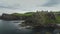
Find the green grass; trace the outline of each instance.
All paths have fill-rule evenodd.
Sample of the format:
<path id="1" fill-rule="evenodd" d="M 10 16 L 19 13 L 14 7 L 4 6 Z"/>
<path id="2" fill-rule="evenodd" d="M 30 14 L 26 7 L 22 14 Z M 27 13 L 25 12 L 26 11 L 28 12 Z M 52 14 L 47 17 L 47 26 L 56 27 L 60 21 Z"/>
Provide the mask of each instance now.
<path id="1" fill-rule="evenodd" d="M 57 23 L 59 23 L 60 25 L 60 16 L 58 15 L 57 14 L 56 19 Z"/>

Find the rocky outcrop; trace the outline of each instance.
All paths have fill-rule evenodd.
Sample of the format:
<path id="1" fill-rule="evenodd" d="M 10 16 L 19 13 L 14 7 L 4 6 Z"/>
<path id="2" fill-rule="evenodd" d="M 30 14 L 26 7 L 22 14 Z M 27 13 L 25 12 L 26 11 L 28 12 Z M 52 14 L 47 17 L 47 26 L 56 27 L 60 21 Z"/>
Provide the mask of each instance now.
<path id="1" fill-rule="evenodd" d="M 24 20 L 26 18 L 23 16 L 17 16 L 9 14 L 7 14 L 3 13 L 1 17 L 0 18 L 0 19 L 7 20 Z"/>
<path id="2" fill-rule="evenodd" d="M 60 26 L 58 28 L 57 26 L 59 25 L 56 25 L 56 18 L 54 14 L 55 13 L 49 12 L 36 12 L 36 13 L 32 15 L 32 17 L 26 19 L 25 22 L 21 23 L 25 25 L 23 26 L 32 26 L 33 28 L 31 29 L 39 29 L 37 30 L 42 29 L 40 30 L 46 29 L 50 31 L 54 31 L 54 29 L 58 29 Z"/>

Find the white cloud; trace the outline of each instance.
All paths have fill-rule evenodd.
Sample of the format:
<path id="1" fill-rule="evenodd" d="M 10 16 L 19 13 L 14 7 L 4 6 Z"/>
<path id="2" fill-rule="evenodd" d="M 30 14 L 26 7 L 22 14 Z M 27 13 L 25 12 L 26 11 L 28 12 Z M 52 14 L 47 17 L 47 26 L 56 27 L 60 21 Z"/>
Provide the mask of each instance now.
<path id="1" fill-rule="evenodd" d="M 14 8 L 21 8 L 19 9 L 31 8 L 35 7 L 39 5 L 44 5 L 42 4 L 46 3 L 47 0 L 0 0 L 0 5 L 1 5 L 11 8 L 11 7 Z"/>
<path id="2" fill-rule="evenodd" d="M 60 0 L 49 0 L 48 2 L 41 6 L 46 6 L 50 7 L 56 5 L 56 4 L 60 4 Z"/>
<path id="3" fill-rule="evenodd" d="M 4 12 L 8 13 L 19 12 L 21 12 L 31 11 L 38 10 L 50 10 L 48 11 L 53 10 L 60 10 L 60 6 L 59 8 L 60 4 L 60 0 L 0 0 L 0 13 L 4 13 Z M 58 7 L 57 8 L 57 6 L 58 6 Z"/>
<path id="4" fill-rule="evenodd" d="M 11 9 L 1 9 L 0 7 L 0 14 L 5 13 L 10 13 L 8 14 L 15 13 L 21 13 L 30 12 L 28 11 L 22 11 L 18 9 L 13 9 L 15 10 Z"/>

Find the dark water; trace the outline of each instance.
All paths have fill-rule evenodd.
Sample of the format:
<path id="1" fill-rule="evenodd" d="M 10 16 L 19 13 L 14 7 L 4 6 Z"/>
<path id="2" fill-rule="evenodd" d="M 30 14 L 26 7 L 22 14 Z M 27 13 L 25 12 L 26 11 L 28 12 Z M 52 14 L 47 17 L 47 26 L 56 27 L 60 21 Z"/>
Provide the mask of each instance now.
<path id="1" fill-rule="evenodd" d="M 37 30 L 32 29 L 34 30 L 31 29 L 27 29 L 23 28 L 20 26 L 18 25 L 22 23 L 21 22 L 20 20 L 18 21 L 8 21 L 0 20 L 0 34 L 32 34 L 37 32 Z M 59 32 L 60 32 L 60 29 L 55 30 L 53 33 L 56 34 Z M 39 30 L 41 32 L 43 33 L 41 34 L 45 34 L 46 31 L 44 29 L 43 31 Z"/>
<path id="2" fill-rule="evenodd" d="M 22 22 L 20 21 L 8 21 L 0 20 L 0 34 L 30 34 L 32 30 L 28 29 L 23 29 L 25 28 L 22 29 L 18 29 L 20 28 L 19 24 L 20 23 Z M 17 22 L 18 22 L 18 23 L 14 23 Z"/>

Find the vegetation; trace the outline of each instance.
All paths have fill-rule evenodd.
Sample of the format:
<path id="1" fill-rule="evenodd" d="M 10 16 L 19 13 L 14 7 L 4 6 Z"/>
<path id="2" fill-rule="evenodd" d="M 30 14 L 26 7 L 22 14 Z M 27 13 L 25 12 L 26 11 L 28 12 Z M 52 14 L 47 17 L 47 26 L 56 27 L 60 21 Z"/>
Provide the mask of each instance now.
<path id="1" fill-rule="evenodd" d="M 56 22 L 56 18 L 53 12 L 48 12 L 40 11 L 42 12 L 38 11 L 34 13 L 34 15 L 33 13 L 31 17 L 26 19 L 25 22 L 26 25 L 32 25 L 30 26 L 35 25 L 40 25 L 40 24 L 44 25 L 53 23 L 54 25 L 57 21 Z"/>
<path id="2" fill-rule="evenodd" d="M 26 25 L 27 24 L 33 25 L 33 23 L 36 24 L 42 24 L 55 23 L 60 23 L 60 12 L 54 12 L 42 11 L 38 11 L 34 12 L 27 12 L 23 14 L 18 13 L 6 14 L 4 15 L 7 15 L 8 18 L 11 17 L 15 17 L 18 18 L 22 17 L 25 21 Z M 5 19 L 5 16 L 4 17 Z M 12 19 L 13 18 L 11 18 L 11 19 Z M 9 17 L 8 17 L 8 16 L 9 16 Z"/>
<path id="3" fill-rule="evenodd" d="M 22 17 L 26 21 L 22 23 L 23 26 L 32 26 L 32 29 L 35 29 L 36 30 L 36 29 L 39 30 L 40 28 L 41 30 L 47 26 L 47 31 L 49 29 L 50 31 L 53 31 L 56 25 L 55 24 L 60 24 L 60 12 L 36 11 L 36 12 L 27 12 L 28 13 L 20 14 L 20 13 L 13 13 L 13 14 L 4 14 L 4 16 L 2 15 L 3 18 L 4 20 L 4 18 L 6 19 L 9 18 L 9 19 L 13 19 L 14 18 L 14 19 L 20 19 L 21 20 Z M 49 32 L 46 32 L 46 34 L 49 34 Z M 39 31 L 38 34 L 39 34 Z M 10 17 L 12 17 L 10 18 Z M 7 16 L 6 16 L 7 15 Z M 57 27 L 56 28 L 57 28 Z"/>
<path id="4" fill-rule="evenodd" d="M 32 16 L 33 13 L 36 13 L 34 12 L 29 12 L 22 14 L 18 13 L 14 13 L 10 15 L 21 16 L 25 16 L 29 17 L 27 16 Z"/>
<path id="5" fill-rule="evenodd" d="M 59 12 L 48 12 L 47 10 L 45 13 L 44 11 L 38 11 L 32 14 L 32 16 L 26 19 L 25 19 L 25 22 L 22 23 L 24 26 L 32 26 L 31 28 L 35 31 L 37 29 L 37 31 L 46 29 L 47 30 L 50 30 L 46 32 L 46 34 L 51 34 L 55 30 L 55 28 L 58 28 L 58 27 L 56 27 L 56 24 L 59 24 L 60 23 L 60 13 Z M 37 34 L 40 34 L 40 32 L 37 33 Z M 60 26 L 59 26 L 60 27 Z M 36 32 L 35 32 L 36 33 Z"/>
<path id="6" fill-rule="evenodd" d="M 32 16 L 26 19 L 25 22 L 21 23 L 25 26 L 32 26 L 32 29 L 35 30 L 37 29 L 39 32 L 40 28 L 42 30 L 47 28 L 47 30 L 51 31 L 50 33 L 53 32 L 55 28 L 59 28 L 55 26 L 57 25 L 55 24 L 59 24 L 60 22 L 60 13 L 58 11 L 58 15 L 56 12 L 49 12 L 45 11 L 47 12 L 42 11 L 38 11 L 33 14 L 32 15 Z M 48 34 L 49 34 L 49 33 L 49 32 L 45 33 Z M 39 34 L 41 33 L 36 33 Z"/>
<path id="7" fill-rule="evenodd" d="M 60 12 L 55 12 L 56 20 L 59 25 L 60 23 Z"/>

